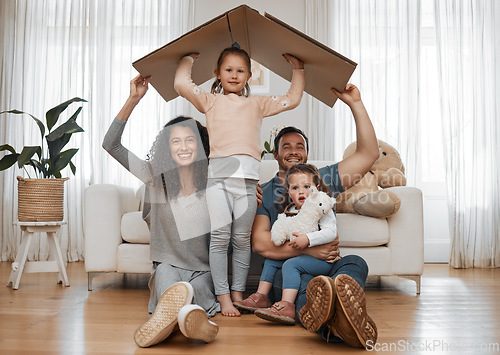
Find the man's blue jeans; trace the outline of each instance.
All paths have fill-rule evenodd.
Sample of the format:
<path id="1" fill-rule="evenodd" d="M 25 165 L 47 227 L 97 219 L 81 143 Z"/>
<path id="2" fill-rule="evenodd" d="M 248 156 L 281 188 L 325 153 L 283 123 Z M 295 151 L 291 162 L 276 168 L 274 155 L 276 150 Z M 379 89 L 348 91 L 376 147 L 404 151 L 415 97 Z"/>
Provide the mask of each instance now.
<path id="1" fill-rule="evenodd" d="M 345 274 L 351 277 L 364 289 L 365 284 L 368 274 L 368 266 L 362 257 L 355 255 L 347 255 L 334 263 L 330 277 L 334 278 L 341 274 Z M 299 320 L 299 311 L 307 303 L 306 289 L 309 282 L 314 276 L 307 274 L 303 274 L 301 277 L 301 283 L 295 303 L 296 307 L 296 315 Z M 274 302 L 281 299 L 282 291 L 282 274 L 280 269 L 274 279 L 273 288 L 270 294 L 271 301 Z M 334 336 L 329 336 L 329 330 L 325 325 L 318 330 L 318 332 L 324 340 L 330 342 L 334 343 L 343 341 L 339 338 Z"/>

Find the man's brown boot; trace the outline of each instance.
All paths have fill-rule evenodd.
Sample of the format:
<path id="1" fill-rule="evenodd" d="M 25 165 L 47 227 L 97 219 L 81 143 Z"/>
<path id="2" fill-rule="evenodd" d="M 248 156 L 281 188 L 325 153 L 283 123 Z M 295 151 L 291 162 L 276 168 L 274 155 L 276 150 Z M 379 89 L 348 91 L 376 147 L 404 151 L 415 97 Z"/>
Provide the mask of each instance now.
<path id="1" fill-rule="evenodd" d="M 320 328 L 322 326 L 330 321 L 333 316 L 335 310 L 334 305 L 335 296 L 334 293 L 334 280 L 327 276 L 315 276 L 309 283 L 306 290 L 307 302 L 299 311 L 299 318 L 305 329 L 313 333 L 317 332 Z"/>
<path id="2" fill-rule="evenodd" d="M 339 275 L 334 279 L 335 297 L 335 314 L 329 326 L 331 331 L 352 347 L 359 347 L 365 348 L 376 343 L 378 332 L 374 321 L 368 315 L 366 309 L 366 300 L 364 292 L 360 285 L 348 275 Z"/>

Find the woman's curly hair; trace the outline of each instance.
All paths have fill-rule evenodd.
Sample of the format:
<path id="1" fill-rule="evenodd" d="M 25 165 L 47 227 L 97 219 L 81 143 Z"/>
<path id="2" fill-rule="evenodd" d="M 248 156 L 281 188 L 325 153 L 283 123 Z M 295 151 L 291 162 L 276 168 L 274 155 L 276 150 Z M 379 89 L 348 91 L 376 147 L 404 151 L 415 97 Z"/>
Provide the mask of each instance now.
<path id="1" fill-rule="evenodd" d="M 206 189 L 208 166 L 208 157 L 210 153 L 208 133 L 206 127 L 193 118 L 185 116 L 180 116 L 169 121 L 159 133 L 156 138 L 147 156 L 147 160 L 151 165 L 153 175 L 156 183 L 161 183 L 164 187 L 166 198 L 171 199 L 177 197 L 181 188 L 181 184 L 178 169 L 178 165 L 172 158 L 169 142 L 172 129 L 176 126 L 188 127 L 195 133 L 197 144 L 197 159 L 193 162 L 194 168 L 194 183 L 197 193 Z"/>

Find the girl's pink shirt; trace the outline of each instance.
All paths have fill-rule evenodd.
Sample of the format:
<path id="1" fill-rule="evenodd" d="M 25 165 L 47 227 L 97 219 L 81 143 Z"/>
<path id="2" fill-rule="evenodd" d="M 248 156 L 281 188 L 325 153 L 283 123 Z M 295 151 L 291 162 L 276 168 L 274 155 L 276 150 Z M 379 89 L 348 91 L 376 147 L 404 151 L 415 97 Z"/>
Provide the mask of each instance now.
<path id="1" fill-rule="evenodd" d="M 205 114 L 207 119 L 207 127 L 210 138 L 210 158 L 216 158 L 242 154 L 251 156 L 260 161 L 261 151 L 261 144 L 260 135 L 262 119 L 296 107 L 300 104 L 305 84 L 305 74 L 303 69 L 294 69 L 290 88 L 284 96 L 239 96 L 235 94 L 215 94 L 207 93 L 192 82 L 191 75 L 193 60 L 189 55 L 181 59 L 175 76 L 174 85 L 175 90 L 194 105 L 200 112 Z"/>

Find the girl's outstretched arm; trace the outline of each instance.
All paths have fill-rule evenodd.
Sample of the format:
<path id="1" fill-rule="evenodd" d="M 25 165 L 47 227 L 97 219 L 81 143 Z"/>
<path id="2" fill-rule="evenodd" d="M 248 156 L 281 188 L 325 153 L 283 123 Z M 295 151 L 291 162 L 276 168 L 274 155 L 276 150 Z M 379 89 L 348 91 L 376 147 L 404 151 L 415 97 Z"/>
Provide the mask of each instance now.
<path id="1" fill-rule="evenodd" d="M 289 54 L 284 54 L 283 57 L 294 66 L 290 88 L 286 95 L 280 96 L 260 97 L 261 103 L 261 109 L 264 117 L 275 115 L 284 111 L 294 109 L 300 104 L 304 89 L 305 83 L 305 73 L 303 69 L 304 63 L 299 59 Z"/>
<path id="2" fill-rule="evenodd" d="M 174 88 L 180 96 L 185 98 L 194 105 L 199 112 L 206 113 L 211 108 L 213 101 L 210 96 L 214 96 L 212 94 L 208 94 L 200 88 L 192 81 L 191 74 L 193 64 L 198 55 L 199 54 L 193 53 L 193 54 L 185 56 L 180 60 L 175 76 L 174 83 Z"/>
<path id="3" fill-rule="evenodd" d="M 286 53 L 287 54 L 283 54 L 283 56 L 288 62 L 294 66 L 294 69 L 304 69 L 304 64 L 301 60 L 294 56 L 290 54 Z"/>

